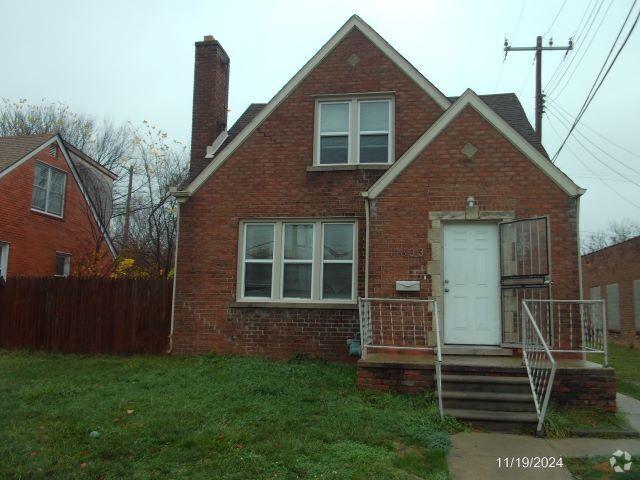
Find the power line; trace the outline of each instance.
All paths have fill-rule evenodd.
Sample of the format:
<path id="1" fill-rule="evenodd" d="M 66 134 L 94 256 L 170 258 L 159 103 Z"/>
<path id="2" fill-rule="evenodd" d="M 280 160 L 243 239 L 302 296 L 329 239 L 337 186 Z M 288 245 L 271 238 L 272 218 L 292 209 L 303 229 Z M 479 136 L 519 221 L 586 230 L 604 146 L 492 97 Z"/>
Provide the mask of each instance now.
<path id="1" fill-rule="evenodd" d="M 636 174 L 640 175 L 640 170 L 637 170 L 633 167 L 624 162 L 602 148 L 594 142 L 577 128 L 576 128 L 575 132 L 594 147 L 614 161 Z M 557 112 L 558 114 L 565 115 L 564 119 L 566 120 L 569 125 L 573 118 L 569 114 L 564 114 L 554 105 L 550 105 L 551 109 Z"/>
<path id="2" fill-rule="evenodd" d="M 581 122 L 581 126 L 586 128 L 593 133 L 597 135 L 612 145 L 635 157 L 640 159 L 640 154 L 629 149 L 615 142 L 601 133 L 584 122 Z M 548 100 L 557 108 L 564 113 L 567 118 L 573 119 L 570 113 L 559 104 L 559 103 L 552 99 Z"/>
<path id="3" fill-rule="evenodd" d="M 600 3 L 595 3 L 584 26 L 582 31 L 577 34 L 575 40 L 578 46 L 566 67 L 551 87 L 548 93 L 552 94 L 571 68 L 579 53 L 581 53 L 580 58 L 583 58 L 586 54 L 590 45 L 583 50 L 582 48 L 586 42 L 580 40 L 588 38 L 591 30 L 603 5 L 605 0 L 600 0 Z"/>
<path id="4" fill-rule="evenodd" d="M 551 30 L 555 24 L 564 8 L 567 2 L 567 0 L 564 0 L 554 19 L 550 25 L 545 33 L 551 33 Z"/>
<path id="5" fill-rule="evenodd" d="M 571 81 L 578 70 L 584 59 L 586 58 L 591 46 L 596 38 L 604 22 L 611 7 L 615 0 L 610 0 L 609 4 L 603 14 L 599 23 L 586 48 L 582 53 L 575 66 L 569 76 L 560 90 L 555 96 L 557 99 L 564 92 L 567 86 L 571 85 Z M 559 81 L 553 88 L 549 94 L 551 95 L 560 85 Z"/>
<path id="6" fill-rule="evenodd" d="M 630 179 L 630 177 L 620 172 L 607 163 L 603 161 L 598 157 L 581 142 L 578 138 L 574 136 L 573 140 L 577 143 L 590 155 L 597 161 L 622 178 L 635 185 L 640 187 L 640 183 L 638 183 Z M 553 112 L 549 112 L 555 117 L 566 127 L 564 124 L 564 120 Z M 636 173 L 640 173 L 632 168 L 612 157 L 612 158 L 620 163 L 627 168 L 631 169 Z"/>
<path id="7" fill-rule="evenodd" d="M 576 160 L 581 164 L 599 180 L 608 188 L 612 191 L 618 196 L 626 202 L 630 204 L 639 209 L 640 209 L 640 205 L 638 205 L 623 195 L 616 189 L 610 185 L 599 175 L 584 162 L 574 151 L 567 147 L 567 151 L 573 155 Z M 551 121 L 551 119 L 547 116 L 549 125 L 554 132 L 559 138 L 563 138 L 560 134 L 556 129 Z"/>
<path id="8" fill-rule="evenodd" d="M 618 36 L 612 47 L 610 52 L 593 84 L 587 97 L 567 135 L 554 156 L 552 162 L 556 160 L 563 147 L 584 114 L 595 97 L 609 73 L 619 57 L 620 53 L 622 52 L 635 28 L 640 18 L 640 12 L 639 12 L 634 22 L 611 62 L 601 78 L 599 78 L 616 44 L 620 34 Z M 637 0 L 634 1 L 628 14 L 630 14 Z M 624 23 L 620 30 L 620 33 L 624 27 Z"/>

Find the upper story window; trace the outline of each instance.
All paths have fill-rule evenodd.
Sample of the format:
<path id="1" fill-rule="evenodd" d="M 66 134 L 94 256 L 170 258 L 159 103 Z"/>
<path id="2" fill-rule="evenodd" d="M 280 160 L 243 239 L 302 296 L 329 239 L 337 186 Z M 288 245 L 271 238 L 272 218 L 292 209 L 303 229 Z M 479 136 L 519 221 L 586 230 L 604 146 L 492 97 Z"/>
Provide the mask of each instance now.
<path id="1" fill-rule="evenodd" d="M 338 100 L 318 101 L 317 106 L 315 165 L 386 164 L 392 163 L 393 145 L 393 102 L 391 98 L 351 98 Z"/>
<path id="2" fill-rule="evenodd" d="M 32 199 L 32 209 L 48 213 L 62 218 L 64 201 L 66 181 L 66 173 L 53 167 L 40 162 L 36 162 Z"/>
<path id="3" fill-rule="evenodd" d="M 5 278 L 6 280 L 7 274 L 8 263 L 9 251 L 9 244 L 4 242 L 0 241 L 0 278 Z"/>
<path id="4" fill-rule="evenodd" d="M 278 301 L 308 301 L 353 302 L 355 298 L 355 223 L 343 221 L 276 221 L 274 222 L 245 222 L 241 230 L 242 234 L 238 289 L 239 298 L 247 300 Z"/>

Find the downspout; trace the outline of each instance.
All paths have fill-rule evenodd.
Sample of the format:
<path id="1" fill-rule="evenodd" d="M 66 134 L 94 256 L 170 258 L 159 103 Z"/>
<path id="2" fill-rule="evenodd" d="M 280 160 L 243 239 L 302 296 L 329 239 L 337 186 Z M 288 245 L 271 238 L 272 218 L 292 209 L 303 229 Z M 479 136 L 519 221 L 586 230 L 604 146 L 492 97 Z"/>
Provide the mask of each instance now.
<path id="1" fill-rule="evenodd" d="M 582 258 L 581 251 L 581 245 L 580 222 L 580 202 L 581 196 L 587 191 L 583 189 L 579 189 L 579 193 L 576 197 L 576 218 L 577 240 L 578 262 L 579 289 L 579 299 L 582 300 L 584 299 L 583 288 Z"/>
<path id="2" fill-rule="evenodd" d="M 364 290 L 364 297 L 367 298 L 369 297 L 369 248 L 370 226 L 370 206 L 369 201 L 368 192 L 363 192 L 360 194 L 364 197 L 365 213 L 365 270 L 364 279 L 365 283 Z"/>
<path id="3" fill-rule="evenodd" d="M 171 318 L 169 340 L 169 346 L 167 354 L 171 354 L 173 347 L 174 319 L 175 321 L 176 295 L 177 278 L 178 256 L 179 243 L 180 229 L 180 202 L 177 202 L 177 217 L 176 240 L 175 249 L 173 282 L 172 303 Z"/>
<path id="4" fill-rule="evenodd" d="M 191 193 L 187 191 L 180 191 L 175 187 L 170 187 L 170 194 L 176 198 L 177 204 L 177 209 L 176 213 L 177 215 L 176 238 L 174 260 L 174 272 L 172 297 L 171 318 L 169 338 L 169 346 L 167 354 L 171 354 L 173 347 L 173 339 L 175 318 L 176 298 L 177 275 L 178 265 L 179 238 L 180 234 L 180 219 L 181 213 L 180 208 L 181 204 L 186 202 L 190 198 Z"/>

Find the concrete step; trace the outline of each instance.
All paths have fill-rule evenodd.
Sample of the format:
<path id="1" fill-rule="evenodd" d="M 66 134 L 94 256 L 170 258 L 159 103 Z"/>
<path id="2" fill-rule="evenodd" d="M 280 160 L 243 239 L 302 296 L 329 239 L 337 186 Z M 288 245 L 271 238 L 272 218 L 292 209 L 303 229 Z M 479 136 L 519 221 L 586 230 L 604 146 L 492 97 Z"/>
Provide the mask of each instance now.
<path id="1" fill-rule="evenodd" d="M 484 428 L 492 431 L 534 433 L 538 420 L 536 413 L 524 412 L 500 411 L 491 411 L 475 410 L 451 408 L 445 407 L 444 413 L 460 420 L 471 424 L 476 427 Z"/>
<path id="2" fill-rule="evenodd" d="M 528 377 L 512 376 L 474 375 L 443 374 L 441 378 L 444 391 L 489 392 L 508 394 L 515 394 L 519 393 L 524 394 L 531 393 L 531 390 Z"/>
<path id="3" fill-rule="evenodd" d="M 513 349 L 497 347 L 485 347 L 463 346 L 442 346 L 442 355 L 459 355 L 482 356 L 505 356 L 509 357 L 513 356 Z"/>
<path id="4" fill-rule="evenodd" d="M 442 395 L 444 405 L 448 408 L 456 409 L 471 410 L 498 411 L 523 412 L 535 412 L 535 406 L 531 393 L 504 393 L 473 391 L 453 391 L 443 390 Z"/>

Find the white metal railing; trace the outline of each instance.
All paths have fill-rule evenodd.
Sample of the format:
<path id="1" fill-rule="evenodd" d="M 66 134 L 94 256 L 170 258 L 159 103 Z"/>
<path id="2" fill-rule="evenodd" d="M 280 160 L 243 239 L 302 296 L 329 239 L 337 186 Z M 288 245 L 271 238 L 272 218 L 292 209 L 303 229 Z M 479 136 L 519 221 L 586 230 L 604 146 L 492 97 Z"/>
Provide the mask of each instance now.
<path id="1" fill-rule="evenodd" d="M 529 379 L 538 418 L 537 433 L 541 434 L 556 372 L 556 362 L 525 300 L 522 300 L 522 349 L 523 359 Z"/>
<path id="2" fill-rule="evenodd" d="M 359 307 L 361 350 L 361 356 L 364 360 L 371 349 L 382 351 L 431 351 L 436 355 L 435 362 L 436 381 L 438 393 L 438 400 L 441 418 L 443 418 L 443 412 L 441 380 L 442 350 L 437 300 L 432 299 L 386 298 L 359 298 Z M 430 337 L 435 331 L 435 342 L 430 341 Z"/>
<path id="3" fill-rule="evenodd" d="M 607 328 L 606 309 L 604 300 L 570 300 L 526 299 L 525 302 L 532 317 L 535 321 L 551 352 L 562 353 L 602 354 L 604 358 L 603 365 L 608 366 Z"/>

